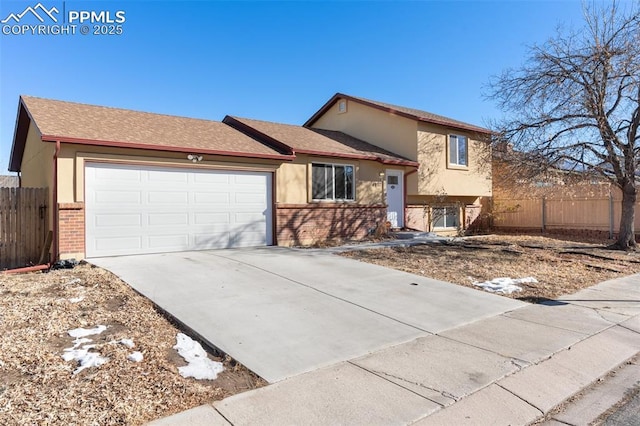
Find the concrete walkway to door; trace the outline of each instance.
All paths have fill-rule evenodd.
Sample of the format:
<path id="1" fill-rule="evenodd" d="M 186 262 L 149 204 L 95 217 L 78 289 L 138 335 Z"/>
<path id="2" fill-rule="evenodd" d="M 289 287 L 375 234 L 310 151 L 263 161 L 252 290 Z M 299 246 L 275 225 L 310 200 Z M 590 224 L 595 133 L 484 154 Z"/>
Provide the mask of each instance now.
<path id="1" fill-rule="evenodd" d="M 524 306 L 521 302 L 447 283 L 349 259 L 319 251 L 267 247 L 263 248 L 186 252 L 90 259 L 90 262 L 113 272 L 213 345 L 226 353 L 271 383 L 407 342 L 497 315 Z"/>

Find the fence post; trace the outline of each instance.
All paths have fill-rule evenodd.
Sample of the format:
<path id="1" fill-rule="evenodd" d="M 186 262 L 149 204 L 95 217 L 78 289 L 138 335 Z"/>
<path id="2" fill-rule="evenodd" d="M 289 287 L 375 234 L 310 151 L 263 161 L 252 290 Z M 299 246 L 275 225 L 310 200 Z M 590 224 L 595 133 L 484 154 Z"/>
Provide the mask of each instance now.
<path id="1" fill-rule="evenodd" d="M 541 220 L 542 218 L 542 232 L 544 233 L 546 230 L 546 198 L 544 195 L 542 198 L 541 208 L 542 210 Z"/>
<path id="2" fill-rule="evenodd" d="M 614 204 L 613 195 L 611 190 L 610 188 L 609 195 L 609 239 L 613 239 L 614 237 Z"/>

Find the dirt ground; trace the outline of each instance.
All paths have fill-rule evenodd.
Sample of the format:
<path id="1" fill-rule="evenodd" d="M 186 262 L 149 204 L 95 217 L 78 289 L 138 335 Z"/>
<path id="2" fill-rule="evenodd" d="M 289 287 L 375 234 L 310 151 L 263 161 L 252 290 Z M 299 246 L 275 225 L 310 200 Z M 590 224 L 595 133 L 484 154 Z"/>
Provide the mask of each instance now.
<path id="1" fill-rule="evenodd" d="M 85 425 L 118 424 L 139 424 L 264 385 L 264 381 L 230 359 L 210 358 L 224 363 L 225 370 L 214 382 L 180 377 L 178 367 L 186 364 L 173 348 L 179 329 L 154 308 L 150 301 L 136 293 L 114 275 L 104 270 L 84 264 L 72 269 L 19 275 L 0 275 L 0 425 L 50 424 Z M 92 328 L 101 324 L 109 327 L 102 334 L 91 336 L 98 352 L 109 359 L 104 365 L 86 369 L 74 375 L 79 362 L 62 360 L 63 349 L 74 346 L 67 330 L 81 327 Z M 126 359 L 133 350 L 142 352 L 144 359 L 138 363 Z M 135 345 L 133 349 L 117 343 L 121 339 L 132 339 Z"/>
<path id="2" fill-rule="evenodd" d="M 522 235 L 489 235 L 459 238 L 443 244 L 424 245 L 407 248 L 392 248 L 346 252 L 344 256 L 477 289 L 472 282 L 481 282 L 501 277 L 519 278 L 534 277 L 539 283 L 521 284 L 522 290 L 506 296 L 534 303 L 573 293 L 579 290 L 609 279 L 640 272 L 640 252 L 626 252 L 605 249 L 612 241 L 602 241 L 591 239 L 565 239 L 561 237 Z"/>

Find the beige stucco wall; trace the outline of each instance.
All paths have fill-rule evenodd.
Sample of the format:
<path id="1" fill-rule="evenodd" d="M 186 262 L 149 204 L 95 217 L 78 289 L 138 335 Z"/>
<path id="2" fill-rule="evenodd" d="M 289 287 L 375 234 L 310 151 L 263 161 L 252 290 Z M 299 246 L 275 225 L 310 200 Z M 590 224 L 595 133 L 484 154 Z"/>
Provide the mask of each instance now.
<path id="1" fill-rule="evenodd" d="M 53 156 L 55 152 L 55 144 L 48 142 L 42 142 L 40 133 L 34 125 L 30 124 L 27 135 L 26 143 L 21 164 L 22 186 L 35 188 L 40 187 L 46 187 L 51 188 L 53 179 Z"/>
<path id="2" fill-rule="evenodd" d="M 420 165 L 417 177 L 418 183 L 417 192 L 410 192 L 414 195 L 430 195 L 428 194 L 455 196 L 490 196 L 492 191 L 490 154 L 486 142 L 480 140 L 478 135 L 468 132 L 448 128 L 427 123 L 418 123 L 418 161 Z M 468 137 L 468 167 L 463 167 L 448 166 L 448 136 L 451 134 L 459 135 Z"/>
<path id="3" fill-rule="evenodd" d="M 312 203 L 311 188 L 312 163 L 327 163 L 349 165 L 353 166 L 355 171 L 356 192 L 354 203 L 362 205 L 379 204 L 383 203 L 381 183 L 379 173 L 387 168 L 384 165 L 374 161 L 302 155 L 298 155 L 295 162 L 282 164 L 276 174 L 276 202 L 282 204 L 301 204 Z"/>
<path id="4" fill-rule="evenodd" d="M 338 101 L 322 116 L 313 124 L 315 128 L 340 131 L 380 147 L 414 161 L 417 161 L 417 125 L 416 121 L 395 115 L 351 101 L 347 101 L 347 112 L 338 113 Z"/>
<path id="5" fill-rule="evenodd" d="M 53 204 L 53 158 L 55 151 L 55 144 L 41 141 L 41 135 L 36 126 L 31 123 L 29 127 L 21 165 L 21 186 L 29 188 L 48 188 L 48 207 L 47 211 L 48 221 L 48 230 L 52 229 L 54 213 Z"/>
<path id="6" fill-rule="evenodd" d="M 486 145 L 477 134 L 453 129 L 433 124 L 420 122 L 395 115 L 351 101 L 347 101 L 347 112 L 338 113 L 338 101 L 312 125 L 317 128 L 342 131 L 348 134 L 420 163 L 420 172 L 407 175 L 407 195 L 424 195 L 447 194 L 453 196 L 491 196 L 491 166 L 487 156 Z M 464 169 L 456 169 L 447 167 L 447 141 L 449 133 L 467 136 L 469 141 L 468 167 Z"/>

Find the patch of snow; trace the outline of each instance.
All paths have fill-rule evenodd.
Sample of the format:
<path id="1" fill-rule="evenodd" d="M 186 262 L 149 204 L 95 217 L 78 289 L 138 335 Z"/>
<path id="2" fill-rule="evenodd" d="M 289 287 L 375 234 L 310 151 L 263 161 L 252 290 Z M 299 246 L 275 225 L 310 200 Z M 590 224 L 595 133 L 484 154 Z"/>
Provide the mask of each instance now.
<path id="1" fill-rule="evenodd" d="M 107 329 L 107 327 L 103 325 L 99 325 L 92 329 L 78 328 L 71 330 L 68 331 L 68 333 L 71 337 L 75 337 L 78 338 L 101 333 Z"/>
<path id="2" fill-rule="evenodd" d="M 86 343 L 92 342 L 92 339 L 86 338 L 82 337 L 84 338 L 78 338 L 73 341 L 74 345 L 72 349 L 74 349 L 83 344 Z"/>
<path id="3" fill-rule="evenodd" d="M 102 357 L 98 352 L 90 352 L 88 351 L 96 345 L 87 345 L 81 349 L 65 349 L 62 358 L 66 361 L 70 361 L 74 360 L 80 363 L 79 367 L 74 370 L 73 375 L 75 375 L 87 368 L 94 367 L 99 367 L 108 361 L 108 357 Z"/>
<path id="4" fill-rule="evenodd" d="M 134 362 L 141 362 L 143 359 L 144 358 L 142 353 L 139 351 L 135 351 L 133 352 L 127 356 L 127 359 Z"/>
<path id="5" fill-rule="evenodd" d="M 129 348 L 133 348 L 135 345 L 132 339 L 121 339 L 118 343 L 122 344 Z"/>
<path id="6" fill-rule="evenodd" d="M 80 297 L 76 297 L 68 299 L 69 302 L 73 303 L 77 303 L 82 301 L 83 299 L 84 301 L 84 296 L 78 296 Z"/>
<path id="7" fill-rule="evenodd" d="M 506 294 L 510 294 L 514 292 L 522 291 L 522 288 L 517 284 L 534 283 L 539 282 L 533 277 L 528 277 L 517 279 L 506 277 L 496 278 L 489 281 L 479 282 L 474 282 L 473 284 L 482 288 L 487 291 L 498 293 Z"/>
<path id="8" fill-rule="evenodd" d="M 177 343 L 174 347 L 180 355 L 184 358 L 188 365 L 177 368 L 182 377 L 193 377 L 199 380 L 215 380 L 218 374 L 224 370 L 223 363 L 213 361 L 208 358 L 206 353 L 200 344 L 192 339 L 188 336 L 182 333 L 178 333 L 176 337 Z"/>
<path id="9" fill-rule="evenodd" d="M 81 279 L 77 278 L 75 278 L 63 285 L 70 285 L 79 284 L 83 281 Z"/>

